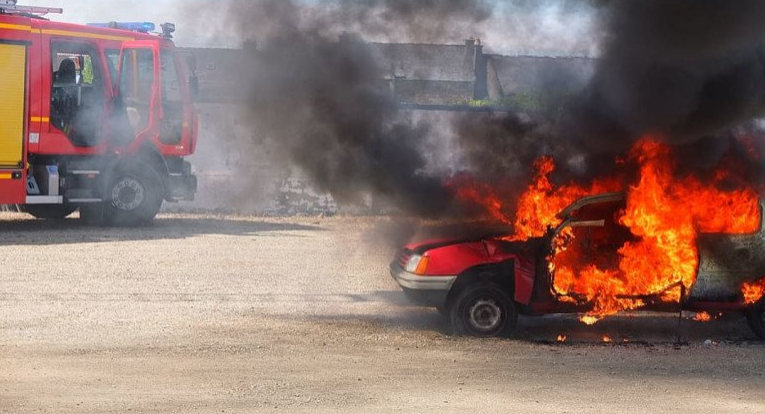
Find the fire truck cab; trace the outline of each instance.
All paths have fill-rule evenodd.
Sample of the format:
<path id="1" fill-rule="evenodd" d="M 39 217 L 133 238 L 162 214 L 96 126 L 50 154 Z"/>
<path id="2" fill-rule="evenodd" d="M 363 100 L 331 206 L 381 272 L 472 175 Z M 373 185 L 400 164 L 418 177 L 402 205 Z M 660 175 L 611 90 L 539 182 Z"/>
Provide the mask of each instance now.
<path id="1" fill-rule="evenodd" d="M 38 15 L 61 10 L 17 6 L 14 0 L 0 0 L 0 88 L 3 92 L 0 102 L 0 205 L 19 205 L 35 217 L 47 219 L 65 218 L 79 208 L 81 218 L 91 223 L 130 226 L 148 223 L 155 217 L 164 201 L 193 200 L 197 184 L 186 157 L 195 152 L 199 118 L 190 100 L 195 76 L 188 76 L 172 41 L 173 25 L 164 24 L 160 35 L 149 34 L 155 27 L 150 23 L 79 25 L 48 21 Z"/>

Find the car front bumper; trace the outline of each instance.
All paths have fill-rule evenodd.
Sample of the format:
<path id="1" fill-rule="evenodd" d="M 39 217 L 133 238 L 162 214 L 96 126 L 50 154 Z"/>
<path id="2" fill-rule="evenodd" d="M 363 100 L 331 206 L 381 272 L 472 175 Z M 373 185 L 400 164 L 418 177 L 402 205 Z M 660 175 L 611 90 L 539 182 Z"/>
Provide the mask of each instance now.
<path id="1" fill-rule="evenodd" d="M 390 266 L 390 272 L 392 277 L 403 290 L 409 299 L 414 303 L 418 305 L 436 307 L 441 307 L 445 305 L 449 292 L 458 276 L 421 276 L 405 271 L 399 264 L 394 262 Z"/>

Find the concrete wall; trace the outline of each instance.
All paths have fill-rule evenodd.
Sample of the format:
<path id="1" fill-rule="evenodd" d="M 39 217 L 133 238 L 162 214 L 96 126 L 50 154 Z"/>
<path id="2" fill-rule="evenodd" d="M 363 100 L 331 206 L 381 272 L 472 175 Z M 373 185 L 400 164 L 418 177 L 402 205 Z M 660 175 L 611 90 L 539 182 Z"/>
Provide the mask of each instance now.
<path id="1" fill-rule="evenodd" d="M 248 70 L 249 52 L 227 49 L 183 49 L 184 53 L 196 55 L 201 92 L 197 106 L 200 110 L 202 127 L 198 152 L 191 160 L 199 175 L 200 189 L 197 202 L 191 206 L 206 209 L 228 209 L 275 214 L 303 214 L 334 213 L 338 208 L 330 197 L 312 190 L 309 184 L 293 172 L 273 164 L 273 156 L 258 133 L 245 125 L 246 109 L 242 104 L 249 92 L 236 81 L 238 75 Z M 482 46 L 470 41 L 463 45 L 369 44 L 381 72 L 379 88 L 390 90 L 399 102 L 429 105 L 459 105 L 475 99 L 489 98 L 496 101 L 520 96 L 526 99 L 548 98 L 554 101 L 561 94 L 574 93 L 585 86 L 593 71 L 593 60 L 579 58 L 510 57 L 484 54 Z M 535 104 L 546 105 L 545 99 Z"/>

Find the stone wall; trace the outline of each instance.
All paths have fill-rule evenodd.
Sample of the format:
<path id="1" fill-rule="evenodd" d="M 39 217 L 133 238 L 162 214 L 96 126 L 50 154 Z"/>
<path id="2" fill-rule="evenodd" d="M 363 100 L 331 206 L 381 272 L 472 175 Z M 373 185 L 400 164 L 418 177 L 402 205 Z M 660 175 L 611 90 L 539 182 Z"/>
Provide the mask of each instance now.
<path id="1" fill-rule="evenodd" d="M 236 82 L 238 75 L 248 70 L 249 52 L 226 49 L 183 49 L 184 53 L 196 55 L 201 92 L 197 106 L 200 112 L 202 126 L 198 150 L 191 160 L 198 174 L 200 187 L 197 201 L 185 208 L 218 209 L 271 214 L 333 214 L 339 210 L 349 210 L 348 206 L 338 207 L 331 197 L 314 190 L 298 173 L 276 165 L 272 154 L 257 131 L 246 124 L 247 113 L 243 104 L 249 91 Z M 594 69 L 593 60 L 580 58 L 513 57 L 484 54 L 482 46 L 468 40 L 465 45 L 369 44 L 380 68 L 380 88 L 389 91 L 402 103 L 447 107 L 487 98 L 497 101 L 513 99 L 530 107 L 537 105 L 545 106 L 564 95 L 576 93 L 586 85 Z M 357 212 L 365 209 L 363 204 L 349 209 Z M 371 199 L 365 205 L 372 207 L 374 203 Z"/>

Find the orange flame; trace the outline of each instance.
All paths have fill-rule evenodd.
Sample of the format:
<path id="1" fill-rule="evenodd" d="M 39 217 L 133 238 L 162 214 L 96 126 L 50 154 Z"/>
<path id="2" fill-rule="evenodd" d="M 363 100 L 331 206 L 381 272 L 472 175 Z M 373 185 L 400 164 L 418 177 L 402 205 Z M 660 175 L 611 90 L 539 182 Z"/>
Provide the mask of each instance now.
<path id="1" fill-rule="evenodd" d="M 458 176 L 449 180 L 445 183 L 447 187 L 455 188 L 455 198 L 484 209 L 491 219 L 501 223 L 508 223 L 512 222 L 511 217 L 505 212 L 506 207 L 497 194 L 494 188 L 488 184 L 479 182 L 468 176 Z"/>
<path id="2" fill-rule="evenodd" d="M 607 335 L 604 335 L 602 339 L 603 342 L 606 343 L 611 343 L 613 342 L 612 338 Z"/>
<path id="3" fill-rule="evenodd" d="M 765 296 L 765 277 L 759 281 L 754 283 L 744 283 L 742 290 L 743 295 L 745 303 L 749 305 L 752 305 L 756 303 Z"/>
<path id="4" fill-rule="evenodd" d="M 710 314 L 706 312 L 700 312 L 695 315 L 694 320 L 700 322 L 709 322 L 712 318 Z"/>
<path id="5" fill-rule="evenodd" d="M 557 338 L 557 342 L 566 342 L 567 340 L 567 336 L 565 335 L 559 335 Z"/>
<path id="6" fill-rule="evenodd" d="M 550 182 L 550 175 L 555 171 L 556 167 L 554 160 L 550 157 L 542 157 L 534 164 L 537 174 L 534 181 L 520 199 L 518 204 L 515 225 L 515 234 L 510 240 L 527 240 L 531 238 L 543 236 L 549 228 L 558 226 L 561 222 L 557 216 L 561 211 L 579 198 L 589 195 L 620 190 L 621 186 L 617 179 L 599 180 L 586 187 L 571 184 L 557 187 Z"/>
<path id="7" fill-rule="evenodd" d="M 624 245 L 614 247 L 613 257 L 602 257 L 577 246 L 574 229 L 564 228 L 553 241 L 553 253 L 548 267 L 553 277 L 553 291 L 560 301 L 592 304 L 592 310 L 580 320 L 591 325 L 606 316 L 625 310 L 640 308 L 650 301 L 679 302 L 684 290 L 689 290 L 695 282 L 699 260 L 697 244 L 698 233 L 746 234 L 756 232 L 760 226 L 759 196 L 755 189 L 744 185 L 735 190 L 721 190 L 722 184 L 728 186 L 738 174 L 736 162 L 729 159 L 712 174 L 711 183 L 705 183 L 695 176 L 678 176 L 671 148 L 647 138 L 637 142 L 628 157 L 639 166 L 637 178 L 629 187 L 618 177 L 600 178 L 587 185 L 568 184 L 557 186 L 550 179 L 557 166 L 551 157 L 540 158 L 535 164 L 537 175 L 518 202 L 515 220 L 510 219 L 507 207 L 489 185 L 457 182 L 458 197 L 482 206 L 494 219 L 503 223 L 514 222 L 515 233 L 510 240 L 524 240 L 544 236 L 548 230 L 562 224 L 558 214 L 576 200 L 585 196 L 626 190 L 626 207 L 613 218 L 613 226 L 620 225 L 629 230 Z M 754 303 L 765 295 L 765 279 L 758 284 L 745 285 L 743 291 L 748 303 Z M 607 228 L 602 239 L 607 240 L 612 229 Z"/>
<path id="8" fill-rule="evenodd" d="M 648 297 L 674 303 L 681 299 L 681 288 L 690 289 L 695 282 L 699 259 L 696 244 L 698 232 L 738 234 L 755 232 L 760 227 L 759 196 L 753 189 L 722 191 L 714 185 L 705 185 L 693 176 L 677 178 L 669 147 L 649 140 L 642 140 L 632 149 L 631 157 L 640 164 L 639 179 L 627 192 L 626 210 L 619 212 L 618 223 L 628 228 L 636 240 L 625 243 L 618 251 L 620 257 L 618 266 L 601 268 L 582 259 L 582 253 L 565 248 L 572 238 L 571 233 L 564 234 L 563 248 L 558 247 L 552 260 L 554 271 L 554 288 L 559 295 L 576 295 L 593 304 L 593 309 L 582 320 L 590 325 L 603 317 L 622 311 L 642 307 Z"/>

